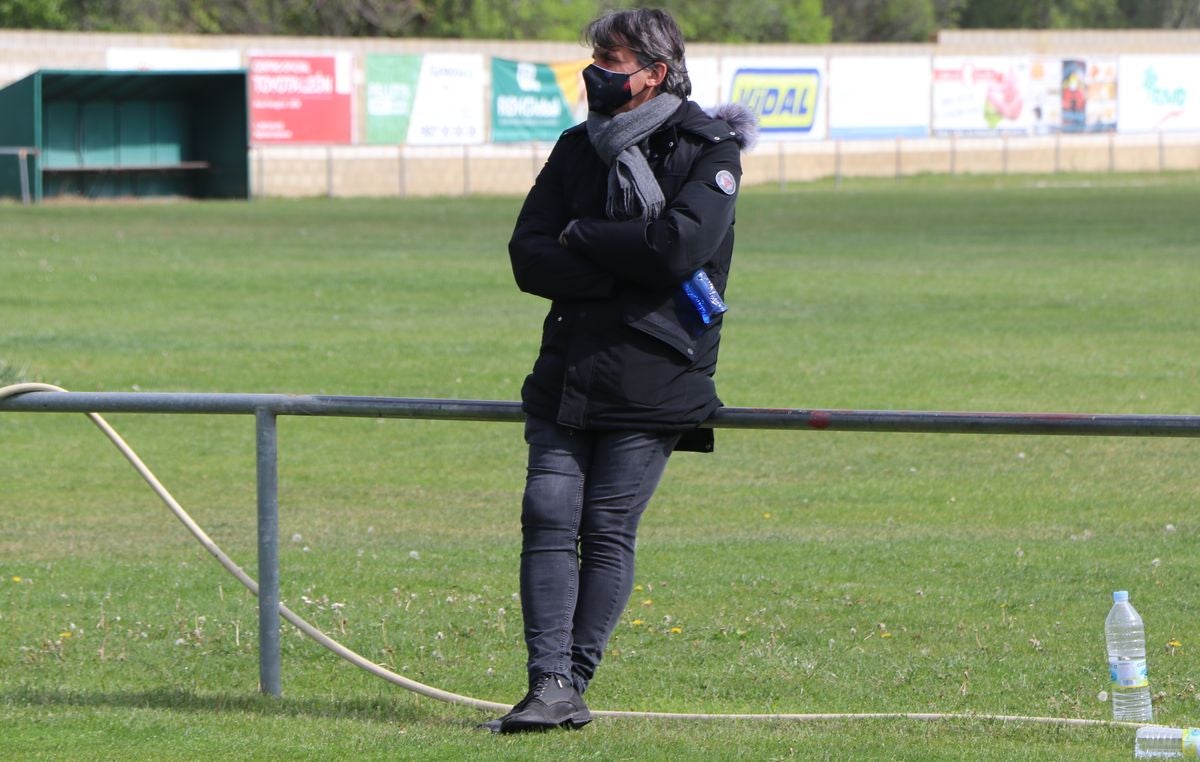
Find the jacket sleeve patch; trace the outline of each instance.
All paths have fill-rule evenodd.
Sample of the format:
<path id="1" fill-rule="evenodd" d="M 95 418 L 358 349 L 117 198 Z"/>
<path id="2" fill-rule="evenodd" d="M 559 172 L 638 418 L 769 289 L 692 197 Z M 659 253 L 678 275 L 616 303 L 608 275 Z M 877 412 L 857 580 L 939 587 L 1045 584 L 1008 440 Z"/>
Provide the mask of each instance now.
<path id="1" fill-rule="evenodd" d="M 720 170 L 715 176 L 714 180 L 718 188 L 728 195 L 733 195 L 737 189 L 737 184 L 736 180 L 731 172 L 727 170 Z"/>

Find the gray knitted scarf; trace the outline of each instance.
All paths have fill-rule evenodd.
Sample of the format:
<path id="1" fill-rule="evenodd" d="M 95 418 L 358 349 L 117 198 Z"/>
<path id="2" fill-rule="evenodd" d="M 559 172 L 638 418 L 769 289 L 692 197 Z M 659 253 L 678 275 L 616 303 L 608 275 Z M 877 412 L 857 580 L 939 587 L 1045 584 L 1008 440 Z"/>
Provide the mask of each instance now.
<path id="1" fill-rule="evenodd" d="M 666 204 L 661 189 L 638 145 L 661 126 L 678 108 L 682 101 L 679 97 L 668 93 L 661 93 L 632 110 L 611 117 L 593 111 L 588 114 L 587 127 L 590 140 L 600 157 L 609 168 L 606 213 L 611 220 L 627 220 L 639 217 L 647 220 L 656 219 Z"/>

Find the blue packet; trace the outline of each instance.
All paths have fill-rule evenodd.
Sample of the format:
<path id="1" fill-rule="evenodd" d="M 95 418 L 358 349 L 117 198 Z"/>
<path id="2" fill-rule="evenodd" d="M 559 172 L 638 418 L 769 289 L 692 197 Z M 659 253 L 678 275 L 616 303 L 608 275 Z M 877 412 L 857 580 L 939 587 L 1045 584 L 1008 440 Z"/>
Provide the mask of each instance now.
<path id="1" fill-rule="evenodd" d="M 689 280 L 683 282 L 682 287 L 689 300 L 696 309 L 703 323 L 708 326 L 716 316 L 726 312 L 728 308 L 719 294 L 705 271 L 701 269 L 696 271 Z"/>

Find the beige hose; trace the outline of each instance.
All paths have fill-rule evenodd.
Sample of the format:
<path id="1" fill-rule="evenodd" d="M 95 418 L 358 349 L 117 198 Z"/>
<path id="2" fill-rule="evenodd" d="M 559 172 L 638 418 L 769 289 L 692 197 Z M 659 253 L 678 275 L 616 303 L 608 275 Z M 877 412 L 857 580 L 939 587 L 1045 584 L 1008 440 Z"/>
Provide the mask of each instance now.
<path id="1" fill-rule="evenodd" d="M 729 714 L 594 710 L 591 715 L 599 717 L 692 720 L 760 720 L 827 721 L 883 719 L 936 720 L 978 720 L 1008 723 L 1016 722 L 1076 726 L 1107 726 L 1140 727 L 1141 723 L 1089 719 L 959 713 L 818 713 L 796 714 Z M 303 633 L 336 655 L 378 677 L 415 693 L 444 702 L 468 706 L 487 711 L 508 711 L 509 705 L 469 697 L 435 688 L 410 679 L 373 662 L 334 640 L 281 603 L 279 607 L 280 615 Z M 98 413 L 86 413 L 88 417 L 106 436 L 199 543 L 215 557 L 220 564 L 254 595 L 258 594 L 258 584 L 223 551 L 189 515 L 119 434 Z M 54 385 L 30 382 L 0 387 L 0 400 L 27 392 L 44 391 L 62 392 L 67 390 Z"/>

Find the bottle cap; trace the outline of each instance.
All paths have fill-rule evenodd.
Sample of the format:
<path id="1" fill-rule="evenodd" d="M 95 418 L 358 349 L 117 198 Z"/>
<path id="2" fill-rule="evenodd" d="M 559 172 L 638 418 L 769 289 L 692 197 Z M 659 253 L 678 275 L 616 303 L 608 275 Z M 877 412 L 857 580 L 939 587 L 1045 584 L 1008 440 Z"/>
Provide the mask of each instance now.
<path id="1" fill-rule="evenodd" d="M 1127 602 L 1129 597 L 1128 591 L 1115 591 L 1113 594 L 1113 598 L 1114 602 Z"/>

